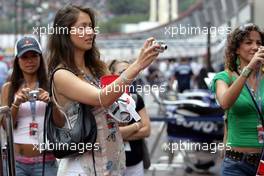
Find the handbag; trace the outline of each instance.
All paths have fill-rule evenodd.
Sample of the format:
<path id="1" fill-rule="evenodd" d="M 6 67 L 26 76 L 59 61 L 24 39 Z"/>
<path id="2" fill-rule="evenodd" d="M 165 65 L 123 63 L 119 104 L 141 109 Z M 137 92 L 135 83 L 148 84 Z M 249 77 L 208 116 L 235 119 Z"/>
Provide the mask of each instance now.
<path id="1" fill-rule="evenodd" d="M 143 165 L 144 169 L 149 169 L 149 168 L 151 164 L 150 156 L 149 151 L 146 144 L 146 140 L 143 139 L 142 142 L 143 140 L 142 144 L 143 158 Z"/>
<path id="2" fill-rule="evenodd" d="M 51 143 L 54 147 L 52 150 L 52 152 L 56 158 L 62 158 L 70 156 L 74 154 L 81 154 L 77 148 L 72 146 L 78 146 L 78 144 L 83 143 L 84 145 L 88 143 L 94 144 L 96 140 L 97 134 L 97 128 L 95 118 L 91 111 L 91 107 L 81 103 L 79 103 L 78 113 L 76 121 L 72 128 L 60 128 L 55 125 L 53 119 L 53 113 L 54 102 L 50 101 L 46 107 L 45 118 L 44 123 L 46 131 L 44 131 L 44 140 L 46 136 L 49 142 L 49 146 Z M 50 92 L 50 99 L 52 96 L 52 82 L 53 76 L 56 71 L 60 69 L 65 69 L 72 72 L 71 70 L 64 68 L 58 68 L 51 73 Z M 60 147 L 64 145 L 65 147 Z"/>
<path id="3" fill-rule="evenodd" d="M 46 109 L 44 123 L 44 133 L 43 137 L 45 145 L 48 139 L 48 146 L 53 145 L 52 149 L 49 148 L 49 151 L 54 154 L 55 157 L 60 159 L 61 158 L 82 154 L 83 152 L 87 150 L 86 144 L 92 144 L 92 154 L 94 166 L 94 171 L 96 176 L 95 166 L 94 151 L 93 152 L 95 142 L 97 137 L 97 130 L 96 121 L 94 116 L 91 111 L 91 106 L 86 105 L 82 103 L 79 103 L 78 113 L 76 121 L 74 125 L 70 129 L 66 128 L 60 128 L 55 125 L 53 119 L 53 111 L 54 103 L 55 102 L 51 101 L 47 104 Z M 54 74 L 57 70 L 61 69 L 65 69 L 71 72 L 73 72 L 66 68 L 56 68 L 52 73 L 50 79 L 50 88 L 49 86 L 50 99 L 52 96 L 52 82 Z M 79 143 L 86 147 L 84 147 L 79 152 Z M 46 150 L 44 150 L 43 164 L 44 166 L 45 160 L 45 156 Z M 43 166 L 43 173 L 45 167 Z"/>

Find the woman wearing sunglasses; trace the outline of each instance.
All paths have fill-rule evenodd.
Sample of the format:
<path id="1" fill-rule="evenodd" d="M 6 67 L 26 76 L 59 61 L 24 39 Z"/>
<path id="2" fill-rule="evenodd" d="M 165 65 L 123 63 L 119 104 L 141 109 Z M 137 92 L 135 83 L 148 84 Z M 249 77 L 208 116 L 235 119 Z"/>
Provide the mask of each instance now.
<path id="1" fill-rule="evenodd" d="M 130 91 L 130 95 L 134 100 L 136 104 L 136 110 L 139 115 L 141 118 L 141 120 L 137 122 L 133 119 L 129 123 L 125 124 L 126 125 L 122 124 L 119 125 L 119 129 L 122 135 L 125 144 L 126 164 L 125 176 L 144 176 L 144 165 L 143 160 L 144 152 L 148 152 L 143 150 L 143 148 L 145 144 L 144 138 L 148 137 L 150 134 L 150 119 L 147 113 L 144 102 L 143 98 L 137 93 L 135 91 L 133 92 Z M 109 66 L 109 70 L 113 73 L 111 74 L 120 75 L 130 66 L 129 62 L 125 61 L 118 61 L 114 60 Z M 129 87 L 129 90 L 131 90 L 132 87 Z"/>

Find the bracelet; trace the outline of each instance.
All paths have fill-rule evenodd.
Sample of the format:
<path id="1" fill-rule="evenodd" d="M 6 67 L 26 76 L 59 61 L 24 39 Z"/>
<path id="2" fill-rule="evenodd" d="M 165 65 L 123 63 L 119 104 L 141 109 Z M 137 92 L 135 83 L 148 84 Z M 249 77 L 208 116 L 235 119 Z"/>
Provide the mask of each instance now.
<path id="1" fill-rule="evenodd" d="M 252 71 L 252 69 L 248 67 L 244 67 L 241 73 L 241 75 L 247 78 L 249 77 Z"/>
<path id="2" fill-rule="evenodd" d="M 11 106 L 17 109 L 19 109 L 19 106 L 18 106 L 13 103 L 12 104 Z"/>
<path id="3" fill-rule="evenodd" d="M 120 75 L 120 77 L 122 82 L 126 84 L 130 84 L 134 79 L 128 79 L 124 72 Z"/>

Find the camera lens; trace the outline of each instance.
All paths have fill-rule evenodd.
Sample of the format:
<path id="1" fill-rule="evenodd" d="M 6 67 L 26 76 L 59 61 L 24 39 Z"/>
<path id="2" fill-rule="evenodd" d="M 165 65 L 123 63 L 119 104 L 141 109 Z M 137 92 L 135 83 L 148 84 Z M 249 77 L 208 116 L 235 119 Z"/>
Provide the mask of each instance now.
<path id="1" fill-rule="evenodd" d="M 166 50 L 167 49 L 167 45 L 166 44 L 162 44 L 160 45 L 161 49 Z"/>
<path id="2" fill-rule="evenodd" d="M 161 41 L 154 41 L 153 44 L 157 44 L 161 47 L 158 49 L 156 49 L 156 51 L 161 52 L 161 53 L 165 51 L 167 48 L 167 44 L 166 46 L 165 42 Z"/>

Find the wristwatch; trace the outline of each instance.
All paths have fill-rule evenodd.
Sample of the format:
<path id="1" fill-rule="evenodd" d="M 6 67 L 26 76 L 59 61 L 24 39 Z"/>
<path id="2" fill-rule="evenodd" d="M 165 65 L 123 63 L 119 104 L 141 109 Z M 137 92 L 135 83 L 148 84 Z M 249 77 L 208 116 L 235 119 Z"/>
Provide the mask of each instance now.
<path id="1" fill-rule="evenodd" d="M 252 69 L 248 67 L 244 67 L 241 73 L 241 75 L 247 78 L 249 77 L 252 71 Z"/>

